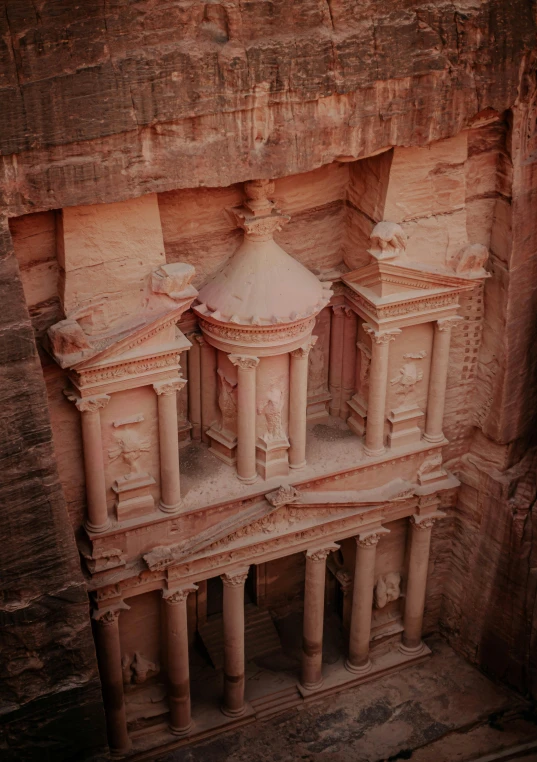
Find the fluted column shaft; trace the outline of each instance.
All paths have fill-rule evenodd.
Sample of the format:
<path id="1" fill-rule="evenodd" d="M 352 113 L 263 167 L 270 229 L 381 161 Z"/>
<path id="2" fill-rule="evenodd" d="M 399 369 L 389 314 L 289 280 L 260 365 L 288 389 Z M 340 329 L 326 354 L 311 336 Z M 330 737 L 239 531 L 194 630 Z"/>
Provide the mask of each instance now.
<path id="1" fill-rule="evenodd" d="M 307 689 L 314 689 L 322 685 L 322 656 L 324 617 L 325 589 L 326 559 L 331 551 L 338 549 L 338 545 L 333 545 L 324 548 L 307 550 L 306 556 L 303 634 L 301 680 L 302 686 Z"/>
<path id="2" fill-rule="evenodd" d="M 166 604 L 166 638 L 168 681 L 168 694 L 170 713 L 170 731 L 174 734 L 180 736 L 186 735 L 191 727 L 191 710 L 189 664 L 187 602 L 189 593 L 197 591 L 197 586 L 189 585 L 170 591 L 166 591 L 162 594 Z"/>
<path id="3" fill-rule="evenodd" d="M 110 395 L 99 395 L 88 398 L 81 398 L 73 392 L 68 389 L 65 393 L 68 399 L 74 402 L 77 408 L 81 413 L 81 420 L 87 505 L 87 514 L 85 526 L 89 532 L 102 532 L 110 528 L 110 520 L 108 514 L 107 500 L 100 415 L 100 410 L 104 408 L 110 400 Z"/>
<path id="4" fill-rule="evenodd" d="M 366 432 L 365 437 L 365 452 L 369 455 L 380 455 L 385 451 L 384 440 L 385 415 L 389 360 L 389 345 L 401 331 L 397 329 L 378 332 L 368 325 L 364 325 L 364 330 L 372 337 L 372 353 L 370 369 L 370 378 L 368 400 Z"/>
<path id="5" fill-rule="evenodd" d="M 342 304 L 332 307 L 330 341 L 329 372 L 329 389 L 331 396 L 329 407 L 329 413 L 333 416 L 339 416 L 341 405 L 342 383 L 343 346 L 344 342 L 344 328 L 345 308 Z"/>
<path id="6" fill-rule="evenodd" d="M 200 356 L 201 350 L 200 343 L 201 335 L 197 333 L 189 335 L 192 345 L 188 353 L 188 379 L 189 383 L 188 392 L 188 403 L 189 419 L 192 426 L 191 434 L 192 440 L 201 440 L 201 377 Z"/>
<path id="7" fill-rule="evenodd" d="M 289 464 L 291 468 L 299 469 L 306 465 L 306 443 L 307 409 L 308 367 L 308 359 L 310 351 L 317 341 L 317 337 L 311 337 L 310 341 L 298 349 L 291 352 L 290 367 L 289 412 Z"/>
<path id="8" fill-rule="evenodd" d="M 424 437 L 427 441 L 434 443 L 443 441 L 443 422 L 448 371 L 449 365 L 449 355 L 452 327 L 463 318 L 453 317 L 439 320 L 435 323 L 428 396 L 426 421 Z"/>
<path id="9" fill-rule="evenodd" d="M 245 683 L 244 614 L 244 588 L 246 579 L 248 575 L 248 568 L 226 573 L 221 576 L 223 583 L 223 623 L 224 645 L 224 693 L 222 711 L 226 715 L 234 717 L 242 715 L 245 711 L 244 695 Z"/>
<path id="10" fill-rule="evenodd" d="M 370 532 L 356 536 L 356 556 L 351 621 L 349 636 L 349 647 L 348 658 L 345 666 L 350 671 L 357 674 L 364 674 L 371 670 L 371 663 L 369 657 L 369 650 L 375 577 L 376 548 L 380 539 L 380 532 Z"/>
<path id="11" fill-rule="evenodd" d="M 184 378 L 161 381 L 153 385 L 158 398 L 159 448 L 161 482 L 160 486 L 161 494 L 160 507 L 164 512 L 173 513 L 180 509 L 181 503 L 179 459 L 179 449 L 177 423 L 177 392 L 183 388 L 186 383 Z"/>
<path id="12" fill-rule="evenodd" d="M 94 610 L 93 617 L 95 621 L 96 648 L 106 720 L 108 740 L 112 754 L 120 755 L 126 753 L 130 748 L 131 744 L 128 734 L 124 697 L 119 630 L 119 616 L 121 610 L 130 608 L 123 603 L 118 606 L 104 610 Z"/>
<path id="13" fill-rule="evenodd" d="M 421 640 L 425 602 L 431 535 L 434 518 L 424 517 L 414 515 L 410 519 L 410 548 L 403 623 L 404 629 L 402 641 L 402 650 L 406 652 L 420 651 L 422 644 Z"/>
<path id="14" fill-rule="evenodd" d="M 237 398 L 237 472 L 239 479 L 248 483 L 252 483 L 257 479 L 256 464 L 256 369 L 259 362 L 258 357 L 229 355 L 229 360 L 238 367 Z"/>
<path id="15" fill-rule="evenodd" d="M 200 360 L 201 374 L 201 439 L 206 443 L 210 442 L 207 432 L 210 427 L 218 419 L 217 406 L 217 368 L 216 349 L 208 343 L 203 336 L 198 336 L 197 339 L 201 348 Z"/>

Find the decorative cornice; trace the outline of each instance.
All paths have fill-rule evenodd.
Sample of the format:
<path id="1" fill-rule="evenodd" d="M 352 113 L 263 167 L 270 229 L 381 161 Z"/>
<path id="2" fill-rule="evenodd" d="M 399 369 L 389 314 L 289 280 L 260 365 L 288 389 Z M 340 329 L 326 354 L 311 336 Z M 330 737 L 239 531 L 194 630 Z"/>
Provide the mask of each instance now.
<path id="1" fill-rule="evenodd" d="M 279 342 L 283 344 L 313 330 L 316 318 L 305 315 L 297 316 L 297 322 L 286 324 L 255 325 L 252 329 L 251 325 L 242 326 L 229 324 L 224 325 L 200 318 L 200 326 L 205 333 L 223 341 L 234 342 L 239 342 L 245 345 L 254 345 L 268 343 L 275 344 Z"/>
<path id="2" fill-rule="evenodd" d="M 232 364 L 237 366 L 243 370 L 254 370 L 258 366 L 259 362 L 259 358 L 251 356 L 243 355 L 236 355 L 230 354 L 228 357 Z"/>
<path id="3" fill-rule="evenodd" d="M 81 369 L 76 371 L 79 377 L 82 386 L 100 382 L 113 381 L 128 376 L 135 376 L 152 371 L 157 371 L 164 368 L 169 368 L 173 366 L 179 366 L 181 350 L 173 349 L 168 352 L 155 357 L 144 358 L 127 362 L 120 362 L 104 367 L 98 367 L 94 369 Z"/>
<path id="4" fill-rule="evenodd" d="M 182 377 L 177 379 L 167 379 L 157 383 L 153 384 L 153 388 L 157 395 L 170 395 L 182 390 L 188 381 Z"/>
<path id="5" fill-rule="evenodd" d="M 236 570 L 222 574 L 221 577 L 223 584 L 228 587 L 236 587 L 244 584 L 247 578 L 249 570 L 249 566 L 245 568 Z"/>
<path id="6" fill-rule="evenodd" d="M 171 590 L 163 590 L 162 595 L 164 601 L 169 605 L 175 605 L 186 601 L 189 594 L 198 591 L 198 585 L 189 584 L 181 587 L 175 588 Z"/>
<path id="7" fill-rule="evenodd" d="M 105 408 L 109 402 L 111 398 L 110 396 L 105 394 L 84 398 L 79 397 L 72 389 L 66 389 L 62 391 L 69 401 L 74 402 L 78 410 L 82 413 L 88 412 L 93 413 Z"/>

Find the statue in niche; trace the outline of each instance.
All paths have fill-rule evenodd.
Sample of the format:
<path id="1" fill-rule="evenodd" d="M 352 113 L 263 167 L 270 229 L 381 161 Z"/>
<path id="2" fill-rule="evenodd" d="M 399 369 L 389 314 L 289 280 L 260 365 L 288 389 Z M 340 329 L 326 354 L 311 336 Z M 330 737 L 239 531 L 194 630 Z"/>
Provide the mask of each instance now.
<path id="1" fill-rule="evenodd" d="M 140 652 L 136 651 L 132 659 L 127 653 L 123 656 L 121 664 L 122 666 L 123 682 L 126 686 L 131 683 L 139 684 L 143 684 L 150 678 L 156 675 L 160 672 L 160 665 L 152 662 L 145 658 Z"/>
<path id="2" fill-rule="evenodd" d="M 218 369 L 219 388 L 218 401 L 221 416 L 220 431 L 234 432 L 237 412 L 237 396 L 236 384 L 230 383 L 221 369 Z"/>
<path id="3" fill-rule="evenodd" d="M 112 447 L 108 450 L 108 454 L 111 461 L 121 458 L 125 464 L 129 467 L 129 471 L 124 478 L 129 478 L 134 475 L 141 473 L 139 461 L 142 453 L 150 451 L 150 441 L 142 437 L 134 431 L 127 429 L 116 436 L 116 445 Z"/>
<path id="4" fill-rule="evenodd" d="M 415 387 L 423 378 L 423 371 L 419 370 L 415 362 L 408 363 L 404 363 L 395 377 L 390 380 L 391 385 L 395 387 L 396 394 L 401 396 L 403 405 L 406 402 L 408 397 Z"/>
<path id="5" fill-rule="evenodd" d="M 401 594 L 401 575 L 397 572 L 390 572 L 387 574 L 379 577 L 376 583 L 374 593 L 374 604 L 377 609 L 382 609 L 389 603 L 398 599 Z"/>
<path id="6" fill-rule="evenodd" d="M 282 389 L 278 386 L 274 386 L 268 393 L 265 403 L 257 409 L 258 414 L 264 415 L 266 423 L 266 433 L 264 437 L 266 441 L 277 440 L 286 438 L 282 428 L 282 413 L 284 401 Z"/>
<path id="7" fill-rule="evenodd" d="M 367 399 L 369 388 L 369 384 L 371 360 L 371 352 L 367 346 L 362 342 L 358 342 L 357 346 L 360 352 L 360 361 L 359 384 L 359 391 L 364 399 Z"/>
<path id="8" fill-rule="evenodd" d="M 308 390 L 312 393 L 318 392 L 326 389 L 326 364 L 324 348 L 323 344 L 318 341 L 312 348 L 309 354 L 309 365 Z"/>

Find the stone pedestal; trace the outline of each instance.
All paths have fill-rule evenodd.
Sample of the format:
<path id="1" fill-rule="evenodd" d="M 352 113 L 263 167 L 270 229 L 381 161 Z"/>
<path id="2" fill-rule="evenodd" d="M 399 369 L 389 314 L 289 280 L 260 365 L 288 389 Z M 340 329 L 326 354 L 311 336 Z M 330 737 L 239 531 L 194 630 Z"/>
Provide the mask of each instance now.
<path id="1" fill-rule="evenodd" d="M 128 474 L 117 479 L 112 486 L 112 490 L 116 493 L 117 497 L 115 505 L 117 520 L 122 521 L 132 518 L 140 517 L 152 513 L 155 509 L 155 505 L 151 490 L 157 482 L 147 472 L 136 473 Z"/>
<path id="2" fill-rule="evenodd" d="M 349 427 L 357 436 L 362 437 L 364 434 L 366 429 L 367 407 L 367 403 L 358 392 L 346 403 L 350 410 L 350 414 L 347 419 L 347 423 Z"/>
<path id="3" fill-rule="evenodd" d="M 236 434 L 225 429 L 218 429 L 215 425 L 206 432 L 210 443 L 210 451 L 217 457 L 229 466 L 235 466 L 237 459 L 237 438 Z"/>
<path id="4" fill-rule="evenodd" d="M 349 636 L 349 647 L 348 658 L 345 665 L 348 670 L 355 674 L 364 674 L 371 670 L 371 663 L 369 659 L 369 645 L 371 633 L 371 626 L 375 573 L 376 550 L 381 534 L 388 530 L 381 529 L 376 531 L 362 534 L 356 537 L 356 557 L 352 609 Z"/>
<path id="5" fill-rule="evenodd" d="M 160 454 L 161 495 L 160 506 L 161 510 L 167 513 L 173 513 L 180 510 L 181 504 L 179 461 L 179 449 L 177 427 L 177 392 L 184 387 L 187 381 L 181 378 L 162 381 L 152 385 L 158 397 L 159 446 Z"/>
<path id="6" fill-rule="evenodd" d="M 323 548 L 307 550 L 306 558 L 303 635 L 301 681 L 302 686 L 309 691 L 322 686 L 322 652 L 324 616 L 326 560 L 330 552 L 340 548 L 336 545 L 331 545 Z"/>
<path id="7" fill-rule="evenodd" d="M 113 756 L 122 756 L 129 751 L 131 744 L 128 734 L 124 697 L 120 642 L 118 621 L 121 610 L 130 608 L 125 604 L 121 603 L 104 610 L 95 609 L 93 615 L 95 625 L 96 647 L 106 719 L 109 747 Z"/>
<path id="8" fill-rule="evenodd" d="M 222 711 L 225 715 L 232 717 L 238 717 L 245 713 L 244 693 L 245 683 L 244 617 L 244 587 L 248 572 L 248 567 L 221 575 L 223 583 L 223 624 L 224 646 L 224 691 Z"/>
<path id="9" fill-rule="evenodd" d="M 388 416 L 389 429 L 388 438 L 388 443 L 391 448 L 403 447 L 419 443 L 421 439 L 422 433 L 418 424 L 425 415 L 418 406 L 414 404 L 397 407 Z"/>
<path id="10" fill-rule="evenodd" d="M 167 591 L 162 594 L 166 605 L 166 640 L 168 684 L 168 696 L 170 712 L 170 720 L 169 729 L 174 735 L 181 736 L 187 735 L 191 728 L 191 709 L 189 667 L 187 608 L 187 600 L 189 593 L 197 591 L 197 586 L 190 585 Z"/>
<path id="11" fill-rule="evenodd" d="M 262 478 L 266 480 L 278 476 L 287 476 L 289 473 L 289 463 L 287 454 L 290 446 L 288 438 L 282 438 L 274 439 L 267 437 L 257 438 L 256 451 L 256 463 L 257 471 Z"/>

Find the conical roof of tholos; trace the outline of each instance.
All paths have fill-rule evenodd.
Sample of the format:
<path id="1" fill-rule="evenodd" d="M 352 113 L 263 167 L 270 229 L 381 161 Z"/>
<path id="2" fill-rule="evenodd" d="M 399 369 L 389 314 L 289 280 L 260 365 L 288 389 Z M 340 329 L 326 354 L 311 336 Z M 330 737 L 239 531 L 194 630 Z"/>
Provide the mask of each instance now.
<path id="1" fill-rule="evenodd" d="M 220 322 L 228 322 L 246 325 L 263 325 L 293 322 L 317 314 L 328 302 L 331 296 L 330 284 L 320 282 L 314 274 L 287 253 L 273 240 L 253 240 L 246 235 L 244 240 L 230 260 L 201 288 L 198 299 L 200 303 L 195 309 L 202 314 Z"/>

